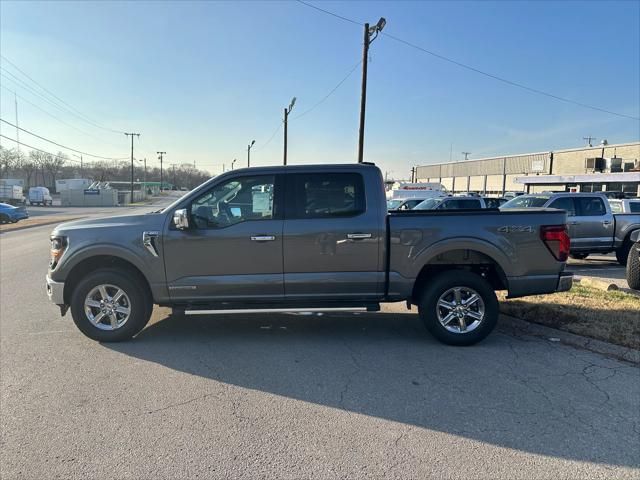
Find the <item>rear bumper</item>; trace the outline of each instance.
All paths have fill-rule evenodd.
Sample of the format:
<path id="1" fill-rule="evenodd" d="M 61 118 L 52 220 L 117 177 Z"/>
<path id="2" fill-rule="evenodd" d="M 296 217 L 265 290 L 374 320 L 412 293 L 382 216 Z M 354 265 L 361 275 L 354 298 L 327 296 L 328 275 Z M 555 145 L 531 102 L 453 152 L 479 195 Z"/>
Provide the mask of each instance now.
<path id="1" fill-rule="evenodd" d="M 514 298 L 532 295 L 552 293 L 566 291 L 571 289 L 573 281 L 573 274 L 569 272 L 560 272 L 560 274 L 550 275 L 542 275 L 515 277 L 508 277 L 509 288 L 508 293 L 508 298 Z"/>
<path id="2" fill-rule="evenodd" d="M 59 282 L 53 281 L 47 274 L 46 279 L 46 289 L 49 300 L 53 303 L 57 305 L 64 305 L 64 282 Z"/>

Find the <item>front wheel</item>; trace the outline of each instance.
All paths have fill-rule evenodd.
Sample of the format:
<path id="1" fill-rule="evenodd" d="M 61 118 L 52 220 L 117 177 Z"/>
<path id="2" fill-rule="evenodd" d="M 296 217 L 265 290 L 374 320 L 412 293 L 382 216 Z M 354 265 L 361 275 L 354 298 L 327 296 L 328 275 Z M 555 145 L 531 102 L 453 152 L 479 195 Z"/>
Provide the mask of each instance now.
<path id="1" fill-rule="evenodd" d="M 493 329 L 496 325 L 499 313 L 498 300 L 492 287 L 486 279 L 474 273 L 462 270 L 455 270 L 439 274 L 428 283 L 421 297 L 419 304 L 419 315 L 429 332 L 440 341 L 450 345 L 465 346 L 474 344 L 484 339 Z"/>
<path id="2" fill-rule="evenodd" d="M 81 280 L 75 287 L 71 297 L 71 312 L 75 324 L 86 336 L 94 340 L 104 342 L 112 342 L 125 340 L 131 338 L 143 329 L 149 320 L 152 309 L 152 300 L 147 291 L 126 272 L 112 269 L 101 269 L 90 274 Z"/>

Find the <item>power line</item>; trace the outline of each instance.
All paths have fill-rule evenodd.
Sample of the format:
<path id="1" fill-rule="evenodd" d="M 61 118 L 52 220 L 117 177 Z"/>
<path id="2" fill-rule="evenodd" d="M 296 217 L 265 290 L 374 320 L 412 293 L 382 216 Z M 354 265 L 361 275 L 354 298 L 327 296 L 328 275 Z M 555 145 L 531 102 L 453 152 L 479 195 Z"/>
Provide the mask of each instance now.
<path id="1" fill-rule="evenodd" d="M 76 163 L 80 163 L 80 161 L 54 154 L 29 145 L 24 143 L 25 142 L 20 142 L 20 145 L 27 147 L 33 150 L 53 156 L 55 158 L 63 158 L 68 161 Z M 15 139 L 8 137 L 0 133 L 0 137 L 11 141 L 15 143 L 19 143 Z"/>
<path id="2" fill-rule="evenodd" d="M 273 139 L 282 127 L 282 120 L 278 125 L 277 127 L 267 141 L 263 144 L 256 148 L 256 152 L 262 151 Z"/>
<path id="3" fill-rule="evenodd" d="M 76 116 L 83 118 L 85 122 L 89 123 L 98 128 L 115 133 L 124 133 L 124 132 L 106 127 L 103 126 L 95 122 L 77 109 L 63 100 L 59 97 L 43 86 L 26 73 L 21 69 L 14 63 L 5 56 L 0 54 L 0 58 L 1 58 L 10 65 L 36 85 L 42 90 L 50 95 L 69 108 L 71 111 L 76 112 Z"/>
<path id="4" fill-rule="evenodd" d="M 0 87 L 4 89 L 13 94 L 22 101 L 34 107 L 52 118 L 69 127 L 79 132 L 103 143 L 107 145 L 114 146 L 120 148 L 119 146 L 100 138 L 73 125 L 60 118 L 15 92 L 4 85 L 0 85 Z"/>
<path id="5" fill-rule="evenodd" d="M 360 62 L 356 63 L 343 79 L 326 95 L 319 101 L 311 107 L 298 115 L 292 118 L 291 120 L 296 120 L 311 112 L 312 111 L 321 104 L 325 102 L 331 95 L 337 91 L 340 86 L 350 77 L 357 68 L 361 65 L 362 61 L 358 61 Z"/>
<path id="6" fill-rule="evenodd" d="M 28 130 L 21 127 L 17 126 L 12 123 L 0 118 L 0 122 L 2 122 L 8 125 L 35 137 L 52 144 L 65 149 L 84 155 L 100 159 L 109 160 L 125 160 L 128 158 L 122 158 L 106 157 L 85 152 L 63 145 L 34 133 Z"/>
<path id="7" fill-rule="evenodd" d="M 560 101 L 596 111 L 634 120 L 640 121 L 640 117 L 637 117 L 609 110 L 592 105 L 570 99 L 528 86 L 490 73 L 471 66 L 437 53 L 398 37 L 388 33 L 381 32 L 381 34 L 404 45 L 460 67 L 503 83 L 537 94 Z M 361 26 L 364 24 L 342 16 L 302 0 L 297 0 L 298 3 L 347 22 Z"/>

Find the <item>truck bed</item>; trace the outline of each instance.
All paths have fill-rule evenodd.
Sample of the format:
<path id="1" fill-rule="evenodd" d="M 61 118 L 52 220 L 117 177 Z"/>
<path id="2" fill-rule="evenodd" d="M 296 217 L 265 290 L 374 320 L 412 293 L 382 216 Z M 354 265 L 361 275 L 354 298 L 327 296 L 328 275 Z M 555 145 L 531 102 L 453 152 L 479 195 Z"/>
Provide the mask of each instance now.
<path id="1" fill-rule="evenodd" d="M 566 225 L 566 212 L 555 209 L 512 209 L 505 211 L 494 209 L 475 210 L 413 210 L 401 212 L 390 212 L 387 217 L 388 239 L 387 245 L 388 259 L 388 298 L 406 297 L 420 273 L 419 268 L 426 264 L 435 269 L 458 264 L 491 265 L 508 286 L 509 293 L 511 297 L 556 290 L 558 275 L 564 268 L 564 263 L 556 260 L 542 240 L 539 229 L 543 225 Z"/>

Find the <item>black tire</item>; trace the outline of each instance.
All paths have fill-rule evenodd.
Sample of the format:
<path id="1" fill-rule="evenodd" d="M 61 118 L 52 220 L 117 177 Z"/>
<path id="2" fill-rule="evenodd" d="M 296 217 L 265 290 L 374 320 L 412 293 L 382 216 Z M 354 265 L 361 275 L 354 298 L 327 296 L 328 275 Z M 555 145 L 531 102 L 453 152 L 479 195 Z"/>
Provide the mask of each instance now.
<path id="1" fill-rule="evenodd" d="M 625 266 L 627 263 L 628 255 L 632 245 L 631 241 L 628 240 L 623 243 L 623 245 L 615 252 L 617 261 L 620 265 Z"/>
<path id="2" fill-rule="evenodd" d="M 148 322 L 153 308 L 152 299 L 147 291 L 141 284 L 134 275 L 127 271 L 112 269 L 100 269 L 93 272 L 78 282 L 72 293 L 70 307 L 74 322 L 81 332 L 91 339 L 102 342 L 116 342 L 130 339 L 142 330 Z M 113 330 L 103 330 L 94 325 L 85 314 L 84 305 L 85 299 L 91 290 L 100 285 L 113 285 L 123 290 L 130 300 L 130 312 L 129 317 L 123 325 Z"/>
<path id="3" fill-rule="evenodd" d="M 499 313 L 499 304 L 494 290 L 487 280 L 476 274 L 463 270 L 453 270 L 438 275 L 428 282 L 421 296 L 418 306 L 420 318 L 431 334 L 440 341 L 446 344 L 458 346 L 472 345 L 484 339 L 494 328 L 497 322 Z M 470 289 L 476 292 L 484 305 L 484 317 L 473 330 L 464 332 L 452 332 L 443 325 L 438 318 L 438 312 L 442 316 L 447 311 L 437 305 L 440 297 L 456 287 Z M 477 301 L 475 307 L 471 305 L 472 309 L 480 307 Z M 459 328 L 461 327 L 452 325 L 451 328 Z"/>
<path id="4" fill-rule="evenodd" d="M 636 242 L 633 246 L 629 251 L 626 268 L 626 272 L 627 280 L 629 287 L 636 290 L 640 290 L 640 242 Z"/>
<path id="5" fill-rule="evenodd" d="M 574 253 L 570 254 L 570 256 L 571 258 L 579 260 L 586 259 L 589 255 L 589 253 Z"/>

